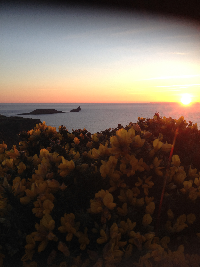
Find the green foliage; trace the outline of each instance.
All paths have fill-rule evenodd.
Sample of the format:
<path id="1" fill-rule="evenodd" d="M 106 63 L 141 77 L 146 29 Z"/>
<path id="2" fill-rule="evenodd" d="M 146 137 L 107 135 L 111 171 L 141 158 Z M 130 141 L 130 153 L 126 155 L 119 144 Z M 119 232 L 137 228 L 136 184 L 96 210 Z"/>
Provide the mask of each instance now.
<path id="1" fill-rule="evenodd" d="M 115 129 L 108 129 L 99 133 L 91 134 L 85 129 L 74 130 L 70 133 L 65 127 L 61 126 L 57 132 L 55 128 L 48 126 L 44 123 L 37 125 L 33 130 L 21 133 L 19 146 L 7 151 L 6 144 L 0 144 L 0 257 L 0 266 L 9 266 L 14 260 L 18 262 L 19 266 L 58 266 L 62 267 L 67 266 L 103 266 L 107 267 L 124 265 L 131 266 L 170 266 L 178 266 L 177 262 L 182 266 L 199 266 L 200 260 L 198 246 L 200 238 L 200 217 L 199 213 L 200 199 L 200 182 L 199 157 L 200 135 L 197 126 L 186 122 L 183 117 L 177 120 L 170 118 L 160 117 L 158 113 L 151 119 L 138 118 L 138 123 L 131 123 L 125 127 L 119 126 Z M 164 180 L 167 180 L 160 217 L 158 212 Z M 176 129 L 178 133 L 171 162 L 168 161 Z M 191 252 L 191 241 L 195 246 Z"/>

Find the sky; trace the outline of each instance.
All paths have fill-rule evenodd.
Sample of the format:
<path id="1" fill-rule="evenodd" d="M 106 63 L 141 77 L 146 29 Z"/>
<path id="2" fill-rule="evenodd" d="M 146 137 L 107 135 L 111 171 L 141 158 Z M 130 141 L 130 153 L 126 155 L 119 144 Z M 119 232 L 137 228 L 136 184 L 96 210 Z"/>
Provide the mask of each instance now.
<path id="1" fill-rule="evenodd" d="M 110 9 L 86 7 L 75 7 L 53 8 L 30 6 L 4 6 L 0 10 L 0 103 L 118 103 L 151 102 L 179 102 L 183 93 L 190 93 L 194 102 L 200 102 L 200 25 L 193 22 L 174 17 L 167 17 L 146 13 L 140 13 L 133 11 L 122 12 Z"/>

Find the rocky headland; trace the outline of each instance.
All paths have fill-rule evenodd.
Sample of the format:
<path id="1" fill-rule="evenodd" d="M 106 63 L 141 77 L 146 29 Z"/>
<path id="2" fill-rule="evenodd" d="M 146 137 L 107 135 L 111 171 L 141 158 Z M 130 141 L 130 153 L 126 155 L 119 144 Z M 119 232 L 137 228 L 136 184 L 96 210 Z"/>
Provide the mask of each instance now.
<path id="1" fill-rule="evenodd" d="M 19 133 L 25 131 L 27 131 L 33 129 L 36 125 L 37 124 L 41 123 L 40 119 L 35 119 L 19 117 L 5 117 L 7 116 L 0 115 L 0 144 L 3 143 L 3 140 L 7 145 L 9 150 L 10 149 L 11 149 L 13 145 L 14 145 L 18 146 L 19 144 L 20 139 L 19 138 Z"/>
<path id="2" fill-rule="evenodd" d="M 81 110 L 80 105 L 78 108 L 70 110 L 70 112 L 79 112 Z"/>
<path id="3" fill-rule="evenodd" d="M 16 115 L 34 115 L 45 114 L 49 114 L 62 113 L 66 113 L 62 111 L 58 111 L 55 109 L 37 109 L 28 113 L 24 113 L 18 114 Z"/>

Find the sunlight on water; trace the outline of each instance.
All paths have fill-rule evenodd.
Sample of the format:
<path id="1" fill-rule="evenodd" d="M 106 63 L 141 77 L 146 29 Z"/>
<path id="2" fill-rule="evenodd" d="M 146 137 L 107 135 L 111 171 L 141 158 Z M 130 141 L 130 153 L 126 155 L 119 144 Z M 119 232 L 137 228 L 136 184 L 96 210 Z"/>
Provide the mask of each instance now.
<path id="1" fill-rule="evenodd" d="M 187 122 L 191 121 L 200 125 L 200 103 L 194 103 L 191 105 L 185 106 L 180 103 L 156 103 L 118 104 L 84 104 L 78 103 L 80 104 L 0 104 L 0 114 L 8 116 L 14 116 L 20 113 L 29 112 L 41 108 L 53 108 L 67 113 L 65 113 L 46 115 L 22 115 L 26 118 L 39 118 L 43 122 L 45 120 L 46 124 L 57 128 L 61 125 L 66 126 L 69 131 L 77 129 L 81 129 L 86 128 L 89 132 L 93 133 L 110 128 L 116 128 L 120 124 L 125 126 L 131 122 L 136 123 L 139 117 L 152 118 L 155 113 L 159 111 L 160 116 L 171 117 L 177 119 L 183 116 Z M 79 106 L 81 106 L 81 111 L 77 113 L 71 113 L 70 110 Z"/>

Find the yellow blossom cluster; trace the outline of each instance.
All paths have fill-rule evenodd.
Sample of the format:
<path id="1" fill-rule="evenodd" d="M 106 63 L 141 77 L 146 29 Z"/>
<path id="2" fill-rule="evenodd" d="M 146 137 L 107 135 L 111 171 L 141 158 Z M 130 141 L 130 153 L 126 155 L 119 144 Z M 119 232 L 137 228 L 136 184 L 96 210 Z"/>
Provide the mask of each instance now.
<path id="1" fill-rule="evenodd" d="M 131 123 L 125 127 L 119 126 L 115 129 L 108 129 L 100 133 L 90 134 L 86 129 L 73 130 L 71 134 L 65 127 L 61 126 L 57 132 L 55 128 L 48 126 L 44 123 L 39 124 L 33 129 L 23 134 L 19 147 L 14 146 L 9 151 L 6 144 L 0 144 L 0 266 L 8 266 L 18 253 L 21 257 L 21 267 L 40 267 L 39 259 L 43 259 L 45 266 L 66 267 L 113 267 L 121 265 L 130 266 L 171 266 L 176 267 L 178 262 L 182 267 L 199 266 L 200 219 L 199 214 L 200 188 L 200 169 L 197 163 L 200 135 L 196 126 L 186 122 L 183 117 L 177 120 L 170 118 L 161 117 L 157 113 L 152 119 L 138 118 L 138 123 Z M 197 148 L 186 153 L 186 148 L 195 147 L 195 141 Z M 195 246 L 195 251 L 191 253 L 191 239 Z M 177 141 L 173 143 L 175 134 L 178 127 Z"/>
<path id="2" fill-rule="evenodd" d="M 88 211 L 88 212 L 93 213 L 101 213 L 101 221 L 102 223 L 106 223 L 106 220 L 110 220 L 111 216 L 110 210 L 112 210 L 116 207 L 116 203 L 113 203 L 113 195 L 106 190 L 106 191 L 102 189 L 97 194 L 96 192 L 94 200 L 90 200 L 90 208 Z"/>
<path id="3" fill-rule="evenodd" d="M 75 217 L 73 213 L 69 214 L 64 214 L 64 217 L 61 217 L 61 226 L 57 229 L 62 233 L 66 233 L 67 231 L 66 240 L 67 241 L 71 241 L 73 237 L 77 232 L 80 226 L 80 223 L 75 223 L 74 221 Z"/>

